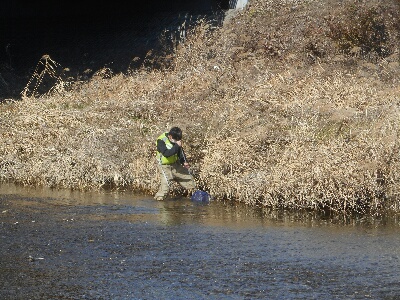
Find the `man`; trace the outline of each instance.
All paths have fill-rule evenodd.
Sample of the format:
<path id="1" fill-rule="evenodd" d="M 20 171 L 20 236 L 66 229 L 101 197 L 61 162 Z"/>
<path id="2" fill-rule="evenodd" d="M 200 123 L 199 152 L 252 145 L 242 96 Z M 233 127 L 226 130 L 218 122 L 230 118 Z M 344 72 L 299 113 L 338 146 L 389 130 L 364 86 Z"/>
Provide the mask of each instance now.
<path id="1" fill-rule="evenodd" d="M 169 182 L 173 180 L 179 183 L 183 187 L 191 192 L 191 191 L 195 189 L 195 183 L 192 176 L 188 170 L 189 166 L 182 148 L 182 130 L 177 127 L 172 127 L 168 133 L 163 133 L 158 137 L 156 142 L 157 148 L 157 152 L 156 156 L 161 179 L 161 184 L 159 189 L 155 196 L 155 199 L 161 201 L 165 199 L 169 192 Z"/>

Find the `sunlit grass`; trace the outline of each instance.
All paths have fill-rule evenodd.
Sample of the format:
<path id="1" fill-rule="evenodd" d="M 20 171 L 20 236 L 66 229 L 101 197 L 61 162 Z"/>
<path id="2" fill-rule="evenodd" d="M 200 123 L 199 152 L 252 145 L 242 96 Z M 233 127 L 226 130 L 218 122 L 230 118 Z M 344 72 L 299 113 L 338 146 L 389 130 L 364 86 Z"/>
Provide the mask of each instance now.
<path id="1" fill-rule="evenodd" d="M 48 74 L 36 74 L 23 92 L 23 100 L 0 105 L 0 179 L 28 185 L 43 185 L 60 188 L 83 189 L 116 188 L 155 193 L 159 183 L 154 156 L 156 136 L 175 125 L 184 130 L 184 145 L 199 184 L 217 198 L 243 202 L 252 205 L 301 209 L 367 212 L 376 213 L 384 209 L 399 210 L 400 171 L 398 134 L 399 130 L 399 62 L 395 45 L 398 37 L 390 18 L 385 15 L 391 40 L 387 44 L 393 54 L 373 61 L 343 53 L 332 40 L 323 56 L 311 60 L 306 46 L 310 39 L 326 38 L 324 30 L 307 35 L 304 26 L 309 22 L 324 24 L 324 13 L 333 12 L 329 5 L 322 8 L 313 1 L 319 11 L 316 16 L 310 1 L 252 1 L 248 9 L 238 13 L 225 28 L 213 30 L 205 23 L 193 29 L 185 42 L 178 47 L 174 59 L 174 67 L 162 70 L 143 68 L 128 75 L 112 74 L 108 69 L 100 70 L 89 82 L 63 82 L 58 76 L 53 88 L 43 94 L 37 94 L 40 86 L 32 83 Z M 297 13 L 306 22 L 288 23 L 287 13 Z M 56 63 L 46 56 L 44 69 L 52 70 Z M 294 36 L 287 33 L 283 24 L 294 27 Z M 337 12 L 339 19 L 347 8 L 342 6 Z M 275 18 L 265 19 L 263 10 Z"/>

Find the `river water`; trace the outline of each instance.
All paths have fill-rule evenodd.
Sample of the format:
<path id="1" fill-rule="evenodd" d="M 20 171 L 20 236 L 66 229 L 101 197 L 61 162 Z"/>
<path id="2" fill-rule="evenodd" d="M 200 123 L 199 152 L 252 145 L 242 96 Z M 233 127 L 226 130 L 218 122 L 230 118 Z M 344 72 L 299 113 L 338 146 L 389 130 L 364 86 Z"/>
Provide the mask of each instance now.
<path id="1" fill-rule="evenodd" d="M 214 201 L 207 205 L 199 205 L 186 198 L 175 198 L 161 202 L 153 200 L 151 196 L 134 194 L 127 192 L 96 192 L 88 193 L 37 188 L 26 188 L 3 184 L 0 189 L 0 299 L 400 299 L 400 216 L 369 218 L 365 217 L 349 218 L 322 217 L 317 214 L 275 211 Z"/>

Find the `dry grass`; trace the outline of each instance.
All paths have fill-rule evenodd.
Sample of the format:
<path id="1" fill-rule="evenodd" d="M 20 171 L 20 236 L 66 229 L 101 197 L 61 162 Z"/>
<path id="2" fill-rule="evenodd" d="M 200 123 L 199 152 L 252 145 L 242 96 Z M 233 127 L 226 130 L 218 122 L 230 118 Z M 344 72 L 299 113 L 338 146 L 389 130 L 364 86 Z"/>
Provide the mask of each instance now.
<path id="1" fill-rule="evenodd" d="M 350 1 L 277 0 L 263 1 L 252 0 L 246 9 L 238 13 L 221 28 L 213 29 L 204 22 L 191 30 L 185 43 L 179 46 L 173 58 L 168 57 L 168 68 L 158 71 L 147 66 L 128 75 L 113 74 L 107 69 L 99 70 L 90 81 L 66 83 L 58 78 L 49 92 L 38 96 L 38 86 L 27 86 L 22 100 L 0 105 L 0 179 L 24 184 L 76 189 L 116 188 L 154 193 L 158 187 L 158 177 L 154 160 L 155 138 L 172 126 L 180 126 L 184 131 L 186 152 L 196 171 L 198 183 L 218 199 L 227 199 L 261 206 L 336 211 L 341 213 L 356 212 L 378 213 L 384 210 L 400 211 L 400 169 L 398 135 L 400 115 L 398 78 L 400 74 L 398 50 L 399 18 L 398 1 Z M 349 17 L 348 12 L 355 4 L 360 8 L 365 26 L 357 27 L 360 32 L 344 32 L 341 26 Z M 384 25 L 384 40 L 373 38 L 373 24 Z M 47 68 L 54 71 L 56 63 L 46 56 Z M 359 44 L 356 37 L 361 31 L 364 38 Z M 34 81 L 44 77 L 38 72 Z"/>

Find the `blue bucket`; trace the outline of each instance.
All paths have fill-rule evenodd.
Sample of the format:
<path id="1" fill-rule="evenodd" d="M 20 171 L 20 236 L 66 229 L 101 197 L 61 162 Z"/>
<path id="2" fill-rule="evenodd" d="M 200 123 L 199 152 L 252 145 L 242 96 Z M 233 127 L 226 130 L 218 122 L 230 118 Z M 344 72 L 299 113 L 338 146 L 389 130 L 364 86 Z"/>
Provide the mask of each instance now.
<path id="1" fill-rule="evenodd" d="M 199 190 L 197 190 L 192 194 L 191 199 L 194 203 L 195 202 L 208 204 L 211 200 L 211 196 L 207 192 Z"/>

